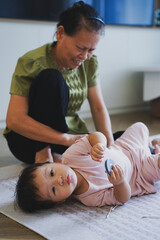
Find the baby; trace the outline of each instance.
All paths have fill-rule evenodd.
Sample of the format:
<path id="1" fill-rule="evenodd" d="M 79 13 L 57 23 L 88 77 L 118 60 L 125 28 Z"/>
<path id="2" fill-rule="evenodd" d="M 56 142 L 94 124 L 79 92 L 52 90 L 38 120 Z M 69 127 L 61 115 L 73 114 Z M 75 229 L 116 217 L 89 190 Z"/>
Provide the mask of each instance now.
<path id="1" fill-rule="evenodd" d="M 140 196 L 144 194 L 154 193 L 157 191 L 154 185 L 154 182 L 160 180 L 160 146 L 160 139 L 157 139 L 153 142 L 155 146 L 155 155 L 151 154 L 149 147 L 149 133 L 147 128 L 144 124 L 139 122 L 134 124 L 126 130 L 122 136 L 114 142 L 114 144 L 108 148 L 106 148 L 107 144 L 105 136 L 102 133 L 98 132 L 93 133 L 80 139 L 66 150 L 62 157 L 62 163 L 49 163 L 35 164 L 28 167 L 23 171 L 18 181 L 16 191 L 18 204 L 23 211 L 32 212 L 42 209 L 46 209 L 52 207 L 57 204 L 64 201 L 71 196 L 74 197 L 87 206 L 97 206 L 122 204 L 129 200 L 132 196 Z M 110 176 L 106 174 L 104 165 L 105 159 L 112 159 L 114 162 L 113 168 L 110 173 Z"/>

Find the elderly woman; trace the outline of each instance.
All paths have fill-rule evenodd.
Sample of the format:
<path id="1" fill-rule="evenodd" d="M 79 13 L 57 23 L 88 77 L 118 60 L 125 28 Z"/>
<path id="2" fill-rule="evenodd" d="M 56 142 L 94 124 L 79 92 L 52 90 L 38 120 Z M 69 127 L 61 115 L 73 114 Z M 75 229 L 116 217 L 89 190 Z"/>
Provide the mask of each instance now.
<path id="1" fill-rule="evenodd" d="M 12 80 L 10 91 L 11 96 L 6 121 L 7 125 L 4 134 L 7 140 L 9 148 L 16 158 L 29 164 L 48 161 L 53 162 L 53 159 L 59 157 L 71 145 L 78 139 L 85 135 L 88 131 L 84 122 L 77 113 L 85 99 L 87 98 L 89 102 L 96 130 L 101 132 L 107 137 L 108 146 L 113 143 L 113 137 L 109 115 L 104 103 L 101 91 L 98 72 L 98 64 L 96 56 L 93 53 L 104 31 L 104 23 L 94 8 L 80 1 L 76 3 L 61 14 L 57 29 L 56 35 L 57 41 L 45 45 L 29 52 L 19 58 Z"/>

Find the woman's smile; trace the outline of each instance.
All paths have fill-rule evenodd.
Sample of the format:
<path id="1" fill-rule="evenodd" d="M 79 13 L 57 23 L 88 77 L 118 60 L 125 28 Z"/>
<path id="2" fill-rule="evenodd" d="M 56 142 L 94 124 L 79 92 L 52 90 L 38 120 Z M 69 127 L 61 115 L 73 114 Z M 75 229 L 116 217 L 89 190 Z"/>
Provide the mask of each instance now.
<path id="1" fill-rule="evenodd" d="M 77 68 L 78 67 L 82 64 L 83 61 L 79 60 L 73 60 L 73 61 Z"/>
<path id="2" fill-rule="evenodd" d="M 65 70 L 70 69 L 74 69 L 80 67 L 83 62 L 84 61 L 91 58 L 96 47 L 101 37 L 101 33 L 96 33 L 90 32 L 83 28 L 75 35 L 73 36 L 68 36 L 64 31 L 64 30 L 63 26 L 60 26 L 57 31 L 57 43 L 55 47 L 55 49 L 53 49 L 53 57 L 60 68 Z"/>

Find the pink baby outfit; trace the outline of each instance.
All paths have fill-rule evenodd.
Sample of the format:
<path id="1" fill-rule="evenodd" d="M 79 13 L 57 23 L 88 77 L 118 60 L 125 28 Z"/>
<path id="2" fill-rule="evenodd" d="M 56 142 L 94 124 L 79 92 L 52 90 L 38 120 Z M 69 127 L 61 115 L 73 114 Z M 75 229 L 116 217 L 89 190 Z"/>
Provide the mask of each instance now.
<path id="1" fill-rule="evenodd" d="M 77 171 L 88 181 L 89 185 L 89 189 L 85 193 L 74 196 L 78 199 L 84 204 L 88 206 L 97 206 L 121 204 L 122 203 L 118 202 L 114 196 L 113 189 L 113 185 L 109 182 L 108 177 L 105 171 L 104 163 L 107 158 L 111 158 L 116 164 L 120 165 L 124 172 L 126 178 L 130 184 L 131 188 L 132 196 L 140 196 L 144 194 L 155 193 L 156 189 L 154 186 L 154 182 L 160 180 L 160 170 L 158 167 L 158 160 L 159 154 L 153 155 L 150 152 L 149 147 L 149 135 L 147 127 L 142 123 L 138 122 L 129 127 L 121 137 L 115 141 L 113 145 L 105 150 L 105 156 L 101 163 L 93 160 L 90 155 L 91 146 L 87 138 L 85 137 L 79 140 L 65 151 L 63 155 L 62 162 Z"/>

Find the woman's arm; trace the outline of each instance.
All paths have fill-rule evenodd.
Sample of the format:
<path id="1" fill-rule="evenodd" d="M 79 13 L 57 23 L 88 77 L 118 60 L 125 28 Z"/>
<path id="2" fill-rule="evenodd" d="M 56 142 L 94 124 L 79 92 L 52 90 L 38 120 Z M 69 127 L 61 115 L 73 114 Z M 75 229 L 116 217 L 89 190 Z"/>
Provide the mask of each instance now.
<path id="1" fill-rule="evenodd" d="M 88 90 L 88 99 L 90 106 L 94 122 L 96 130 L 103 133 L 106 136 L 107 140 L 107 145 L 109 146 L 114 142 L 113 137 L 111 126 L 111 123 L 109 115 L 104 102 L 102 94 L 100 85 L 95 86 L 91 87 Z"/>
<path id="2" fill-rule="evenodd" d="M 59 132 L 53 129 L 52 128 L 41 123 L 28 116 L 28 98 L 27 98 L 20 96 L 15 95 L 11 95 L 11 97 L 8 109 L 7 117 L 6 119 L 7 127 L 12 130 L 19 134 L 31 139 L 44 142 L 63 145 L 68 146 L 72 145 L 76 140 L 85 135 L 75 135 L 64 133 Z"/>

